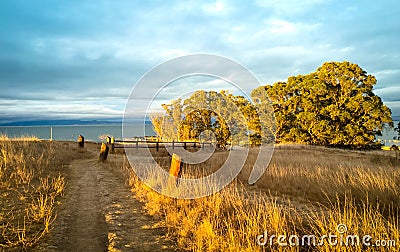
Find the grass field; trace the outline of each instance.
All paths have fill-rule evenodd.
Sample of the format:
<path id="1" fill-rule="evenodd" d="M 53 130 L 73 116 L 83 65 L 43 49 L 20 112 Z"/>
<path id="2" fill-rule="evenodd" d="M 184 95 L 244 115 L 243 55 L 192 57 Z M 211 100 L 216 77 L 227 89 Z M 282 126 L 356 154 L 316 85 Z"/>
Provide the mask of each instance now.
<path id="1" fill-rule="evenodd" d="M 319 251 L 345 250 L 352 251 L 397 251 L 400 244 L 399 224 L 400 194 L 400 162 L 394 158 L 394 153 L 385 151 L 376 151 L 366 152 L 297 145 L 278 145 L 275 150 L 272 160 L 265 174 L 253 187 L 246 184 L 248 177 L 257 154 L 257 149 L 252 150 L 241 173 L 235 181 L 220 192 L 204 198 L 189 200 L 183 200 L 166 197 L 155 192 L 140 181 L 129 168 L 128 161 L 124 165 L 125 172 L 130 172 L 129 183 L 138 198 L 143 201 L 149 214 L 163 216 L 164 221 L 160 224 L 168 228 L 170 237 L 176 240 L 181 248 L 197 251 L 255 251 L 259 250 L 298 251 L 314 250 Z M 227 152 L 217 152 L 204 164 L 184 167 L 184 176 L 193 176 L 219 168 L 226 158 Z M 336 235 L 349 245 L 330 243 L 320 238 L 328 234 Z M 290 237 L 292 243 L 296 244 L 296 237 L 300 237 L 299 246 L 280 246 L 277 240 L 279 235 L 285 235 L 287 244 Z M 156 160 L 167 169 L 170 161 L 170 157 L 157 154 Z M 315 235 L 316 244 L 306 242 L 301 247 L 301 238 L 306 235 Z M 361 244 L 365 235 L 371 236 L 370 247 Z M 358 247 L 355 239 L 352 246 L 352 235 L 356 235 L 360 238 Z M 157 184 L 157 178 L 149 178 L 148 184 Z M 348 231 L 339 234 L 344 224 Z M 378 247 L 374 242 L 387 245 Z M 268 239 L 260 237 L 266 232 Z M 260 238 L 261 246 L 256 242 Z M 271 247 L 270 242 L 272 234 L 272 243 Z"/>
<path id="2" fill-rule="evenodd" d="M 399 221 L 400 199 L 400 162 L 391 151 L 354 151 L 302 145 L 277 145 L 270 165 L 260 180 L 253 186 L 248 185 L 247 181 L 257 155 L 257 148 L 252 148 L 242 171 L 235 181 L 221 191 L 210 196 L 191 200 L 183 200 L 166 197 L 152 190 L 135 176 L 122 150 L 112 156 L 116 163 L 108 161 L 113 169 L 120 169 L 136 197 L 143 202 L 148 213 L 159 216 L 163 220 L 157 226 L 167 228 L 169 238 L 175 241 L 183 249 L 197 251 L 325 251 L 398 251 L 400 244 Z M 85 151 L 78 149 L 76 143 L 42 141 L 30 137 L 15 139 L 0 137 L 0 233 L 0 248 L 15 250 L 28 249 L 38 243 L 51 229 L 57 214 L 56 210 L 66 187 L 65 175 L 67 164 L 75 158 L 85 158 Z M 210 159 L 200 165 L 184 165 L 182 177 L 200 177 L 218 169 L 226 160 L 228 152 L 216 152 Z M 166 169 L 170 167 L 171 158 L 165 150 L 158 151 L 152 150 L 155 160 Z M 366 235 L 371 237 L 370 244 L 375 245 L 379 241 L 387 246 L 364 246 L 361 240 Z M 334 245 L 326 240 L 320 240 L 325 235 L 336 235 L 339 244 Z M 353 240 L 356 234 L 360 240 L 358 245 L 346 240 L 349 234 Z M 146 183 L 155 185 L 159 182 L 158 178 L 150 177 Z M 287 237 L 279 242 L 287 243 L 286 247 L 277 243 L 283 235 Z M 303 245 L 301 244 L 304 237 L 311 240 Z M 348 228 L 343 233 L 339 233 L 344 227 Z M 316 240 L 314 244 L 310 235 L 314 236 Z M 349 245 L 340 244 L 340 239 Z"/>
<path id="3" fill-rule="evenodd" d="M 41 141 L 33 137 L 28 137 L 13 139 L 4 136 L 0 136 L 0 230 L 1 234 L 0 239 L 0 247 L 16 250 L 26 249 L 34 245 L 46 234 L 50 231 L 53 223 L 57 215 L 55 208 L 64 192 L 66 182 L 62 173 L 65 165 L 76 156 L 76 150 L 70 150 L 64 146 L 62 142 L 55 142 Z"/>

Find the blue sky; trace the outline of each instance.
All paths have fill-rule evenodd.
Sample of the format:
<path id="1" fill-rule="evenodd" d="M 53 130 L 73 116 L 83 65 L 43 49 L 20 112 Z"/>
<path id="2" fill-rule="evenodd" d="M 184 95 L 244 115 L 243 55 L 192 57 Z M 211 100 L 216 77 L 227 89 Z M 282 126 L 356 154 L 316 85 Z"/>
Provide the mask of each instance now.
<path id="1" fill-rule="evenodd" d="M 378 80 L 375 91 L 392 110 L 394 116 L 400 116 L 400 3 L 396 1 L 327 1 L 315 0 L 293 1 L 76 1 L 40 0 L 36 1 L 1 0 L 0 8 L 0 123 L 23 120 L 50 119 L 121 118 L 125 104 L 131 90 L 140 77 L 151 68 L 173 57 L 194 53 L 209 53 L 228 57 L 246 66 L 264 84 L 270 84 L 293 75 L 304 74 L 314 71 L 326 61 L 348 61 L 356 63 L 369 73 L 375 75 Z M 180 96 L 178 88 L 175 93 L 170 91 L 171 99 Z"/>

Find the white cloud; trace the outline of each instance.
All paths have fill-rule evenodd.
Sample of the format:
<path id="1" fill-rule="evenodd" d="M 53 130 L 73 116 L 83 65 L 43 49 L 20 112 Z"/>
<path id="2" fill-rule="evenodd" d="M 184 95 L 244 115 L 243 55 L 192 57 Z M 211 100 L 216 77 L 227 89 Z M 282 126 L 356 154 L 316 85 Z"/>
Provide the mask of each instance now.
<path id="1" fill-rule="evenodd" d="M 296 26 L 295 24 L 284 20 L 273 19 L 269 21 L 267 25 L 268 27 L 267 29 L 268 33 L 276 34 L 289 33 L 297 32 Z"/>
<path id="2" fill-rule="evenodd" d="M 70 102 L 65 104 L 53 103 L 46 103 L 44 104 L 40 102 L 27 102 L 24 104 L 20 104 L 13 112 L 14 115 L 23 114 L 34 109 L 33 115 L 45 115 L 50 114 L 54 116 L 64 116 L 80 118 L 92 118 L 101 117 L 99 118 L 107 117 L 111 118 L 116 117 L 122 117 L 123 111 L 112 109 L 111 105 L 101 104 L 91 104 L 87 102 L 83 103 L 72 103 Z"/>
<path id="3" fill-rule="evenodd" d="M 159 54 L 162 58 L 169 59 L 173 58 L 190 54 L 191 53 L 185 50 L 179 49 L 163 49 Z"/>
<path id="4" fill-rule="evenodd" d="M 296 0 L 284 0 L 286 1 L 274 0 L 269 1 L 261 0 L 255 0 L 254 3 L 256 6 L 268 9 L 272 9 L 274 12 L 274 14 L 283 15 L 288 16 L 286 15 L 293 14 L 300 14 L 310 10 L 315 9 L 320 5 L 322 4 L 326 4 L 330 1 L 328 0 L 304 0 L 300 1 Z"/>
<path id="5" fill-rule="evenodd" d="M 202 9 L 206 14 L 213 15 L 224 15 L 228 13 L 229 12 L 229 8 L 225 2 L 218 0 L 217 1 L 210 3 L 209 3 L 202 5 Z"/>
<path id="6" fill-rule="evenodd" d="M 354 47 L 349 46 L 347 47 L 342 48 L 339 50 L 343 53 L 348 53 L 352 51 L 354 51 Z"/>
<path id="7" fill-rule="evenodd" d="M 188 1 L 180 1 L 173 6 L 174 11 L 181 12 L 190 12 L 197 9 L 198 7 L 198 3 L 194 2 L 196 1 L 192 1 L 186 0 Z"/>
<path id="8" fill-rule="evenodd" d="M 391 77 L 397 75 L 399 75 L 400 73 L 400 69 L 384 69 L 386 70 L 375 71 L 377 72 L 373 73 L 375 77 L 379 80 L 380 79 Z"/>
<path id="9" fill-rule="evenodd" d="M 300 34 L 302 34 L 313 31 L 314 30 L 320 26 L 320 25 L 321 24 L 317 23 L 291 22 L 286 20 L 280 19 L 273 18 L 269 19 L 264 22 L 266 27 L 261 33 L 264 33 L 272 35 L 287 34 L 292 36 L 296 36 Z"/>
<path id="10" fill-rule="evenodd" d="M 387 87 L 374 90 L 374 93 L 381 97 L 384 101 L 386 101 L 391 102 L 389 101 L 395 102 L 393 101 L 399 102 L 400 100 L 400 86 L 390 86 L 392 87 Z"/>

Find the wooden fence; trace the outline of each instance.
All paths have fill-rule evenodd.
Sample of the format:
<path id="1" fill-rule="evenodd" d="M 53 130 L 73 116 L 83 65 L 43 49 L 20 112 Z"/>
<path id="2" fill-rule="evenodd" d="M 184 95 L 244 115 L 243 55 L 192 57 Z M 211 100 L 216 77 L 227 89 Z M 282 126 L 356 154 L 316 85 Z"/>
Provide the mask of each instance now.
<path id="1" fill-rule="evenodd" d="M 167 142 L 163 141 L 135 140 L 121 140 L 115 139 L 111 137 L 107 137 L 107 143 L 111 145 L 111 150 L 113 150 L 117 148 L 137 148 L 135 149 L 144 148 L 155 148 L 157 152 L 162 147 L 172 147 L 172 149 L 182 147 L 186 150 L 188 148 L 201 148 L 210 147 L 216 143 L 210 142 L 204 142 L 182 141 L 173 141 Z"/>

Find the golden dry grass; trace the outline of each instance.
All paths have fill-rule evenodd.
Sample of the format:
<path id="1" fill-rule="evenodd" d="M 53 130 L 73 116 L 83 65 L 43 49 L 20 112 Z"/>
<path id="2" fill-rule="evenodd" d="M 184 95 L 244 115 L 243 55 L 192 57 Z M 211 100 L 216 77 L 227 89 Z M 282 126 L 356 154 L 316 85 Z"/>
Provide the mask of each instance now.
<path id="1" fill-rule="evenodd" d="M 10 137 L 6 135 L 0 135 L 0 141 L 27 141 L 31 142 L 34 141 L 40 141 L 40 139 L 35 136 L 26 136 L 14 137 Z"/>
<path id="2" fill-rule="evenodd" d="M 44 235 L 48 233 L 56 217 L 55 208 L 58 202 L 59 198 L 63 194 L 66 182 L 64 176 L 59 173 L 63 171 L 64 161 L 72 157 L 63 147 L 61 143 L 41 141 L 34 137 L 10 138 L 4 136 L 0 136 L 0 221 L 0 247 L 18 250 L 35 245 Z"/>
<path id="3" fill-rule="evenodd" d="M 397 251 L 400 244 L 399 222 L 400 198 L 400 164 L 388 153 L 378 151 L 364 152 L 295 145 L 286 145 L 277 147 L 270 165 L 263 177 L 253 186 L 246 185 L 247 180 L 257 153 L 256 149 L 252 150 L 244 168 L 236 180 L 220 192 L 207 197 L 190 200 L 173 199 L 155 192 L 138 179 L 129 168 L 129 164 L 125 161 L 124 170 L 130 173 L 129 183 L 138 198 L 143 201 L 149 214 L 164 216 L 164 222 L 159 224 L 168 227 L 170 237 L 176 240 L 181 248 L 196 251 L 257 251 L 261 250 L 294 251 L 344 251 Z M 272 245 L 260 246 L 255 240 L 266 231 L 270 235 L 296 235 L 300 237 L 304 235 L 313 235 L 317 238 L 329 234 L 341 236 L 347 235 L 372 236 L 371 244 L 376 240 L 394 241 L 397 246 L 387 247 L 345 246 L 331 245 L 326 241 L 320 246 L 279 246 L 276 237 Z M 191 176 L 195 173 L 217 169 L 223 161 L 226 153 L 216 153 L 205 166 L 194 166 L 186 167 L 184 176 Z M 336 229 L 339 224 L 345 224 L 349 230 L 341 235 Z M 149 178 L 148 184 L 159 184 L 158 178 Z M 158 162 L 167 165 L 169 159 L 167 159 Z M 210 162 L 215 166 L 209 167 Z"/>

